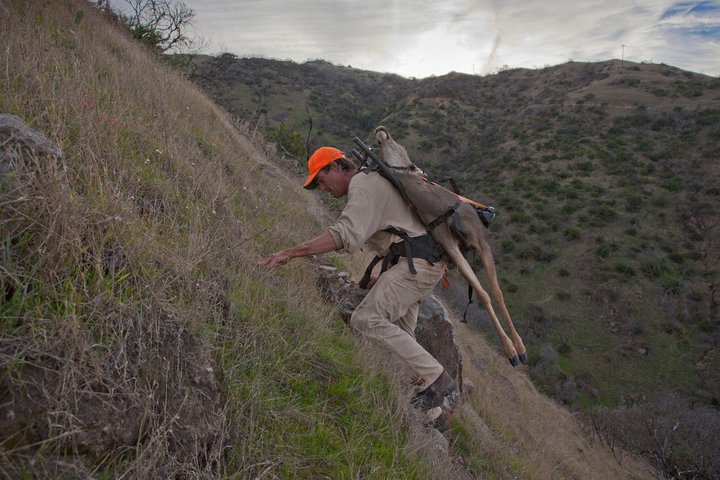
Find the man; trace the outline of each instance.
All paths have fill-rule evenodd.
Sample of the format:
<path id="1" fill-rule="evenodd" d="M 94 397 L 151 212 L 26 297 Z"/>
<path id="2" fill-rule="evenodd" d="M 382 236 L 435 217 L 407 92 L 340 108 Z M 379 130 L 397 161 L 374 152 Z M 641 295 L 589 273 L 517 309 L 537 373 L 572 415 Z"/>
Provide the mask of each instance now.
<path id="1" fill-rule="evenodd" d="M 433 421 L 440 415 L 441 405 L 447 411 L 453 407 L 457 397 L 456 383 L 444 370 L 441 364 L 416 341 L 414 333 L 420 304 L 431 292 L 443 275 L 445 266 L 439 251 L 424 227 L 389 181 L 376 172 L 358 171 L 353 163 L 345 158 L 340 150 L 330 147 L 321 147 L 313 153 L 308 162 L 308 176 L 303 188 L 312 189 L 317 187 L 337 198 L 348 195 L 347 203 L 337 221 L 322 234 L 303 243 L 269 255 L 260 261 L 259 265 L 274 268 L 287 263 L 290 259 L 335 251 L 356 252 L 366 245 L 384 257 L 384 272 L 370 282 L 370 291 L 351 316 L 350 325 L 364 335 L 382 343 L 396 355 L 410 372 L 417 392 L 413 398 L 413 405 L 428 412 Z"/>

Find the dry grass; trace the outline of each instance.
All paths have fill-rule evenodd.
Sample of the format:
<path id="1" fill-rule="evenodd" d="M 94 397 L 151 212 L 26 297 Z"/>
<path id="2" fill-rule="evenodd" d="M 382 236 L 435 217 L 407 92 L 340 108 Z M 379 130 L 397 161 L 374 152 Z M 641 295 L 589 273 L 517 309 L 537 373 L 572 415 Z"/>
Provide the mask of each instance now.
<path id="1" fill-rule="evenodd" d="M 246 124 L 229 118 L 185 80 L 117 32 L 94 9 L 83 2 L 0 0 L 0 111 L 17 115 L 62 146 L 64 159 L 33 159 L 0 182 L 0 477 L 19 478 L 472 478 L 480 475 L 461 460 L 438 454 L 407 405 L 408 393 L 382 367 L 384 355 L 362 347 L 318 297 L 310 265 L 297 261 L 275 275 L 255 268 L 260 255 L 308 237 L 320 229 L 315 200 L 269 160 L 277 155 Z M 481 477 L 559 478 L 552 473 L 568 472 L 565 478 L 600 478 L 602 473 L 624 471 L 580 436 L 571 418 L 537 393 L 522 375 L 506 371 L 493 359 L 475 379 L 479 394 L 470 399 L 455 426 L 456 432 L 482 429 L 470 406 L 486 419 L 497 449 L 465 441 L 463 455 L 486 462 Z M 497 404 L 519 406 L 509 417 Z M 550 425 L 558 440 L 548 444 Z"/>
<path id="2" fill-rule="evenodd" d="M 275 277 L 254 268 L 260 254 L 306 237 L 320 227 L 310 210 L 311 198 L 266 159 L 275 153 L 240 122 L 234 122 L 186 81 L 108 25 L 94 9 L 80 2 L 40 2 L 4 1 L 0 3 L 3 56 L 0 110 L 17 115 L 61 145 L 65 157 L 59 165 L 42 158 L 17 170 L 2 184 L 2 338 L 2 474 L 7 476 L 140 478 L 252 476 L 350 477 L 414 476 L 425 468 L 404 452 L 405 436 L 384 378 L 365 375 L 354 356 L 334 354 L 357 349 L 347 332 L 335 332 L 332 312 L 320 304 L 308 266 L 298 263 Z M 341 418 L 343 396 L 357 395 L 353 417 Z M 318 378 L 314 365 L 328 365 L 329 373 Z M 399 427 L 373 431 L 379 424 Z M 339 456 L 345 449 L 352 460 Z"/>
<path id="3" fill-rule="evenodd" d="M 617 449 L 613 452 L 598 441 L 566 410 L 544 395 L 538 392 L 525 373 L 512 367 L 488 345 L 480 333 L 464 324 L 456 323 L 463 353 L 464 377 L 471 381 L 471 387 L 465 396 L 467 404 L 461 413 L 459 442 L 473 441 L 484 445 L 482 462 L 478 467 L 495 473 L 501 478 L 546 479 L 574 478 L 593 479 L 623 478 L 628 479 L 654 478 L 654 472 L 641 460 Z"/>

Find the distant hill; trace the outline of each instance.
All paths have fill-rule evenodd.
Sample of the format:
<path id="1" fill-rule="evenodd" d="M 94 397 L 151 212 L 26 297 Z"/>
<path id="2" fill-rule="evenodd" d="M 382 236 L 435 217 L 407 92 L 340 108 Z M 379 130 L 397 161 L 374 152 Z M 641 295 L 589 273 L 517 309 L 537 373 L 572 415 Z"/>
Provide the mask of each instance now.
<path id="1" fill-rule="evenodd" d="M 454 176 L 467 196 L 495 206 L 499 213 L 492 227 L 494 251 L 509 307 L 532 355 L 531 374 L 542 390 L 575 407 L 627 405 L 677 392 L 697 403 L 717 406 L 720 401 L 720 370 L 713 367 L 719 360 L 720 320 L 718 309 L 720 239 L 720 80 L 665 65 L 626 62 L 570 63 L 537 70 L 513 69 L 482 77 L 456 73 L 417 80 L 314 61 L 305 63 L 228 56 L 199 58 L 195 78 L 224 108 L 270 132 L 282 122 L 305 138 L 309 116 L 320 135 L 314 147 L 325 142 L 349 151 L 355 134 L 368 139 L 373 128 L 384 123 L 423 169 L 435 177 Z M 494 336 L 484 315 L 476 314 L 470 322 Z M 464 308 L 464 285 L 455 281 L 457 305 Z"/>

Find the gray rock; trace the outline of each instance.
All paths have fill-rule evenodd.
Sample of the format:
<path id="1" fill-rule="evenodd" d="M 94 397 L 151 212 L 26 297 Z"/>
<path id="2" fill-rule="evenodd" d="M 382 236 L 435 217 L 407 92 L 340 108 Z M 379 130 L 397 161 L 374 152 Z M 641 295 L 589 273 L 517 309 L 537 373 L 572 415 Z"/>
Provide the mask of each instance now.
<path id="1" fill-rule="evenodd" d="M 58 145 L 36 130 L 31 128 L 16 116 L 8 114 L 0 114 L 0 178 L 7 176 L 11 171 L 27 162 L 31 158 L 53 158 L 62 159 L 64 153 Z"/>
<path id="2" fill-rule="evenodd" d="M 447 311 L 436 296 L 431 294 L 421 306 L 418 316 L 418 322 L 415 332 L 416 338 L 420 344 L 444 366 L 446 370 L 458 383 L 462 390 L 462 360 L 460 350 L 456 341 L 454 328 Z"/>

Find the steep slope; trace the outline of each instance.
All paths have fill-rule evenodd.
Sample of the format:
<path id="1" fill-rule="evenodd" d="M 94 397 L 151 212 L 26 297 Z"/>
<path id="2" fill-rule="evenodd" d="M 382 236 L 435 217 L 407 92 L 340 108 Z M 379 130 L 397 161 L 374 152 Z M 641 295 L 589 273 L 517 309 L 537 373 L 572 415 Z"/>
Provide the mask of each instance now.
<path id="1" fill-rule="evenodd" d="M 335 75 L 301 75 L 319 65 L 227 58 L 223 75 L 218 75 L 213 95 L 231 111 L 238 102 L 246 102 L 242 115 L 259 116 L 244 92 L 252 92 L 253 101 L 273 105 L 276 79 L 284 90 L 302 87 L 315 120 L 335 125 L 332 135 L 320 139 L 350 150 L 353 135 L 367 136 L 377 124 L 385 124 L 421 167 L 435 177 L 454 176 L 466 195 L 497 207 L 499 214 L 494 226 L 494 250 L 509 305 L 528 341 L 535 365 L 542 364 L 541 349 L 560 354 L 551 376 L 542 368 L 532 369 L 533 375 L 545 391 L 574 406 L 611 405 L 661 397 L 668 392 L 678 392 L 703 404 L 716 405 L 720 398 L 718 370 L 707 367 L 717 360 L 720 325 L 716 287 L 720 261 L 717 158 L 720 154 L 720 80 L 667 66 L 626 62 L 572 63 L 538 70 L 514 69 L 483 77 L 455 73 L 415 81 L 334 66 Z M 269 119 L 282 117 L 282 109 L 265 108 Z M 484 317 L 476 315 L 472 323 L 490 331 Z M 307 128 L 300 122 L 284 117 L 299 133 Z M 337 110 L 362 112 L 359 118 L 338 115 Z M 322 92 L 332 92 L 320 102 L 314 102 Z M 258 90 L 252 82 L 263 83 L 265 90 Z M 326 78 L 343 78 L 342 82 L 328 82 Z M 324 72 L 334 68 L 323 62 Z"/>
<path id="2" fill-rule="evenodd" d="M 469 360 L 481 370 L 460 414 L 453 420 L 451 457 L 435 452 L 415 412 L 408 408 L 409 390 L 384 369 L 388 357 L 360 343 L 318 297 L 311 264 L 299 261 L 274 274 L 255 268 L 260 255 L 315 234 L 325 224 L 317 201 L 286 173 L 280 156 L 249 124 L 234 121 L 193 86 L 129 40 L 86 2 L 0 0 L 0 33 L 5 55 L 0 74 L 0 112 L 16 115 L 57 144 L 63 155 L 25 154 L 22 164 L 0 164 L 0 420 L 0 475 L 4 478 L 505 478 L 650 478 L 647 468 L 632 458 L 617 462 L 610 451 L 584 434 L 568 413 L 537 392 L 520 371 L 512 370 L 478 338 L 467 344 Z M 331 257 L 326 260 L 352 267 L 355 261 Z"/>
<path id="3" fill-rule="evenodd" d="M 462 90 L 465 78 L 443 79 L 421 98 L 436 98 L 444 92 L 463 92 L 446 101 L 443 120 L 431 122 L 442 127 L 424 131 L 435 145 L 444 140 L 450 163 L 430 151 L 424 156 L 431 172 L 440 169 L 462 179 L 469 195 L 491 203 L 500 209 L 495 250 L 512 308 L 523 323 L 535 354 L 548 342 L 561 353 L 561 369 L 580 387 L 563 400 L 610 404 L 679 390 L 705 403 L 717 403 L 719 379 L 704 366 L 717 357 L 718 315 L 715 288 L 720 247 L 717 240 L 717 197 L 720 118 L 718 81 L 662 66 L 606 64 L 574 65 L 537 72 L 521 71 L 504 72 L 480 89 L 498 99 L 479 123 L 468 122 L 463 109 L 478 102 Z M 562 382 L 544 378 L 548 392 L 560 393 Z M 423 157 L 421 143 L 417 143 L 418 158 Z M 417 106 L 409 115 L 420 117 Z"/>
<path id="4" fill-rule="evenodd" d="M 358 353 L 357 341 L 322 303 L 314 287 L 310 265 L 300 262 L 275 275 L 255 269 L 261 254 L 309 235 L 320 227 L 314 200 L 268 160 L 275 150 L 230 122 L 229 118 L 193 86 L 127 39 L 85 1 L 0 1 L 0 36 L 3 52 L 0 112 L 16 115 L 58 144 L 63 157 L 27 156 L 22 165 L 3 165 L 0 186 L 0 445 L 0 477 L 5 478 L 385 478 L 442 478 L 454 468 L 441 458 L 437 467 L 417 453 L 420 447 L 409 438 L 417 423 L 407 416 L 402 394 L 372 359 Z M 287 217 L 294 219 L 292 232 L 285 229 Z"/>

